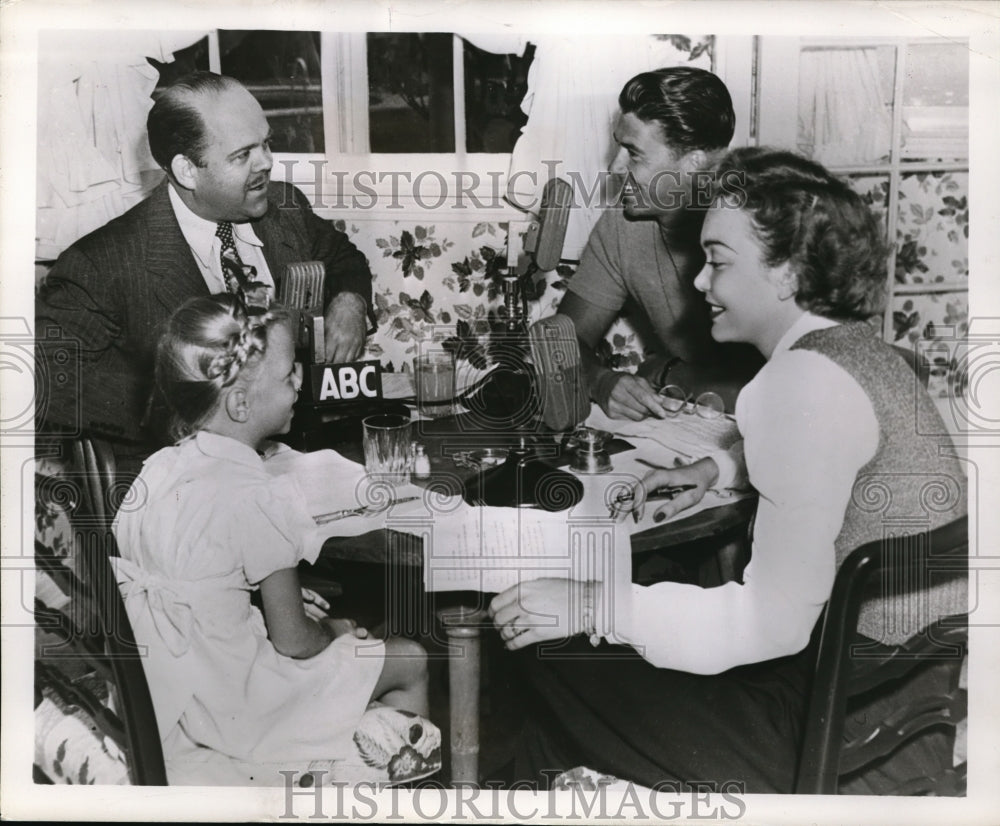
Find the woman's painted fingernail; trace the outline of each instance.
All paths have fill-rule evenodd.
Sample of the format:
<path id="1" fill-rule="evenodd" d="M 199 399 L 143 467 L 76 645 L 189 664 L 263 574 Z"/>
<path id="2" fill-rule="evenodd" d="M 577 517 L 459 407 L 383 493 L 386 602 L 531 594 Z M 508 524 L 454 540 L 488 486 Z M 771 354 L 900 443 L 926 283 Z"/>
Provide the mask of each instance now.
<path id="1" fill-rule="evenodd" d="M 665 514 L 662 512 L 657 512 L 654 516 L 654 522 L 662 522 L 665 518 Z"/>

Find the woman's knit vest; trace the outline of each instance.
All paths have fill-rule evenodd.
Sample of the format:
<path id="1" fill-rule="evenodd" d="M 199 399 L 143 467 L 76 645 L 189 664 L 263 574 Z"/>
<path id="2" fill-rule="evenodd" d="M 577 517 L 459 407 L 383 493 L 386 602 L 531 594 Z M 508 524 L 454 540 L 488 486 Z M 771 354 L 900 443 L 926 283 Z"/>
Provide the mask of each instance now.
<path id="1" fill-rule="evenodd" d="M 873 540 L 919 534 L 967 514 L 967 481 L 934 403 L 900 354 L 878 337 L 867 323 L 855 322 L 806 333 L 791 348 L 814 351 L 832 360 L 856 380 L 872 403 L 879 428 L 878 446 L 874 456 L 858 473 L 835 546 L 838 566 L 854 548 Z M 913 582 L 886 577 L 880 593 L 864 601 L 858 627 L 865 636 L 887 645 L 898 645 L 940 617 L 967 612 L 967 578 L 953 574 L 946 577 L 936 573 Z M 905 553 L 925 553 L 923 542 L 901 543 Z"/>

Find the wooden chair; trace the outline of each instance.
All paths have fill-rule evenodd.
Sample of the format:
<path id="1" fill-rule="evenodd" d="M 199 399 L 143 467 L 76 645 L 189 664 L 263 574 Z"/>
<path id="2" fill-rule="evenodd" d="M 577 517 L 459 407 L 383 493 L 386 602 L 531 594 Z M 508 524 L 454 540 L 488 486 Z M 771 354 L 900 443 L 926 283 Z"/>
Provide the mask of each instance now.
<path id="1" fill-rule="evenodd" d="M 119 554 L 109 523 L 113 513 L 108 496 L 113 487 L 114 471 L 105 447 L 84 439 L 73 445 L 74 467 L 65 477 L 36 477 L 37 508 L 67 513 L 70 522 L 73 562 L 69 565 L 41 541 L 35 544 L 35 564 L 68 599 L 58 608 L 35 597 L 36 657 L 35 677 L 36 711 L 46 698 L 51 702 L 45 707 L 51 712 L 54 702 L 70 717 L 83 721 L 84 725 L 62 727 L 85 736 L 88 724 L 100 742 L 106 737 L 115 748 L 73 741 L 63 744 L 63 757 L 41 768 L 36 762 L 35 775 L 40 782 L 88 782 L 86 778 L 61 773 L 60 764 L 67 764 L 65 754 L 75 748 L 93 748 L 114 768 L 115 750 L 124 756 L 127 782 L 137 785 L 166 785 L 167 781 L 159 733 L 139 650 L 111 567 L 110 557 Z M 96 776 L 98 770 L 90 766 L 90 782 L 115 782 Z"/>
<path id="2" fill-rule="evenodd" d="M 966 715 L 966 692 L 958 686 L 958 675 L 966 653 L 967 627 L 966 616 L 946 617 L 898 648 L 879 647 L 878 656 L 871 656 L 872 644 L 859 641 L 856 629 L 862 601 L 880 577 L 893 576 L 896 581 L 927 581 L 929 573 L 942 577 L 966 571 L 968 550 L 967 521 L 964 517 L 921 536 L 873 541 L 856 549 L 841 563 L 828 604 L 812 638 L 817 657 L 795 789 L 796 793 L 835 794 L 847 776 L 855 776 L 876 765 L 883 765 L 915 738 L 934 729 L 953 729 Z M 845 739 L 845 721 L 853 700 L 864 697 L 866 702 L 905 681 L 910 685 L 924 669 L 943 664 L 950 672 L 950 687 L 945 692 L 913 697 L 904 705 Z M 900 783 L 890 794 L 959 794 L 964 792 L 965 764 L 932 776 L 924 774 Z M 926 536 L 926 553 L 893 553 L 892 549 L 911 549 Z"/>

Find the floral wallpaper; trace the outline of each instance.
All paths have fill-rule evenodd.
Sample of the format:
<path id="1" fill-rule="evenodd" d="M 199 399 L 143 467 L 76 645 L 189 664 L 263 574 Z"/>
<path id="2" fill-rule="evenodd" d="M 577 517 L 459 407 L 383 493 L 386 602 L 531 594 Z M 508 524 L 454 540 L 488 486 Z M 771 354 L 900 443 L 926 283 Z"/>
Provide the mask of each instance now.
<path id="1" fill-rule="evenodd" d="M 505 222 L 439 221 L 430 213 L 427 221 L 335 220 L 336 224 L 367 257 L 373 274 L 373 293 L 378 329 L 368 342 L 364 358 L 380 360 L 387 371 L 410 371 L 420 343 L 457 335 L 461 338 L 484 337 L 503 315 L 502 279 L 510 272 L 507 266 L 508 226 Z M 556 271 L 528 273 L 521 282 L 530 300 L 528 323 L 555 312 L 572 269 L 560 266 Z"/>
<path id="2" fill-rule="evenodd" d="M 902 174 L 897 194 L 896 249 L 894 283 L 898 288 L 906 284 L 907 293 L 893 296 L 891 310 L 891 329 L 886 336 L 897 345 L 925 348 L 935 341 L 946 341 L 967 335 L 969 295 L 963 290 L 940 292 L 940 284 L 967 284 L 969 271 L 968 258 L 968 173 L 936 171 Z M 880 219 L 883 227 L 887 227 L 889 184 L 888 175 L 853 177 L 851 184 Z M 936 359 L 930 370 L 929 389 L 934 397 L 942 399 L 963 391 L 952 386 L 956 367 L 945 359 Z M 929 292 L 914 292 L 925 284 Z"/>
<path id="3" fill-rule="evenodd" d="M 909 173 L 902 176 L 898 196 L 896 282 L 910 284 L 962 281 L 968 279 L 968 172 L 937 172 Z"/>
<path id="4" fill-rule="evenodd" d="M 939 351 L 932 345 L 934 341 L 950 342 L 957 338 L 964 338 L 968 331 L 968 314 L 969 310 L 968 291 L 951 292 L 896 296 L 893 303 L 894 344 L 911 348 L 916 347 L 923 353 Z M 963 388 L 952 387 L 957 365 L 945 358 L 934 358 L 929 374 L 928 389 L 933 397 L 942 399 L 964 392 Z M 951 352 L 951 347 L 941 348 L 939 352 Z"/>

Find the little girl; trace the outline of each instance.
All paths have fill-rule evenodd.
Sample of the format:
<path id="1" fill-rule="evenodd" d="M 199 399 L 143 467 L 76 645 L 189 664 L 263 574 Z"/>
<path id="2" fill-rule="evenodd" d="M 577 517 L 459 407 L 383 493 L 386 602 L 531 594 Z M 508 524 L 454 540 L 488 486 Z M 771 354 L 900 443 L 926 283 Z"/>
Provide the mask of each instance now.
<path id="1" fill-rule="evenodd" d="M 172 757 L 206 748 L 246 763 L 284 764 L 357 757 L 354 733 L 371 699 L 419 716 L 428 713 L 426 654 L 419 644 L 405 639 L 376 640 L 349 621 L 306 611 L 296 567 L 300 560 L 314 561 L 320 549 L 303 545 L 314 522 L 304 508 L 302 493 L 289 478 L 268 475 L 261 456 L 270 435 L 288 431 L 300 383 L 289 318 L 279 307 L 251 317 L 238 299 L 226 295 L 192 299 L 175 311 L 157 348 L 155 375 L 157 390 L 171 413 L 171 435 L 179 441 L 149 457 L 113 527 L 121 552 L 117 574 L 138 644 L 149 648 L 144 663 L 169 770 Z M 259 586 L 263 613 L 251 605 L 251 590 Z"/>

